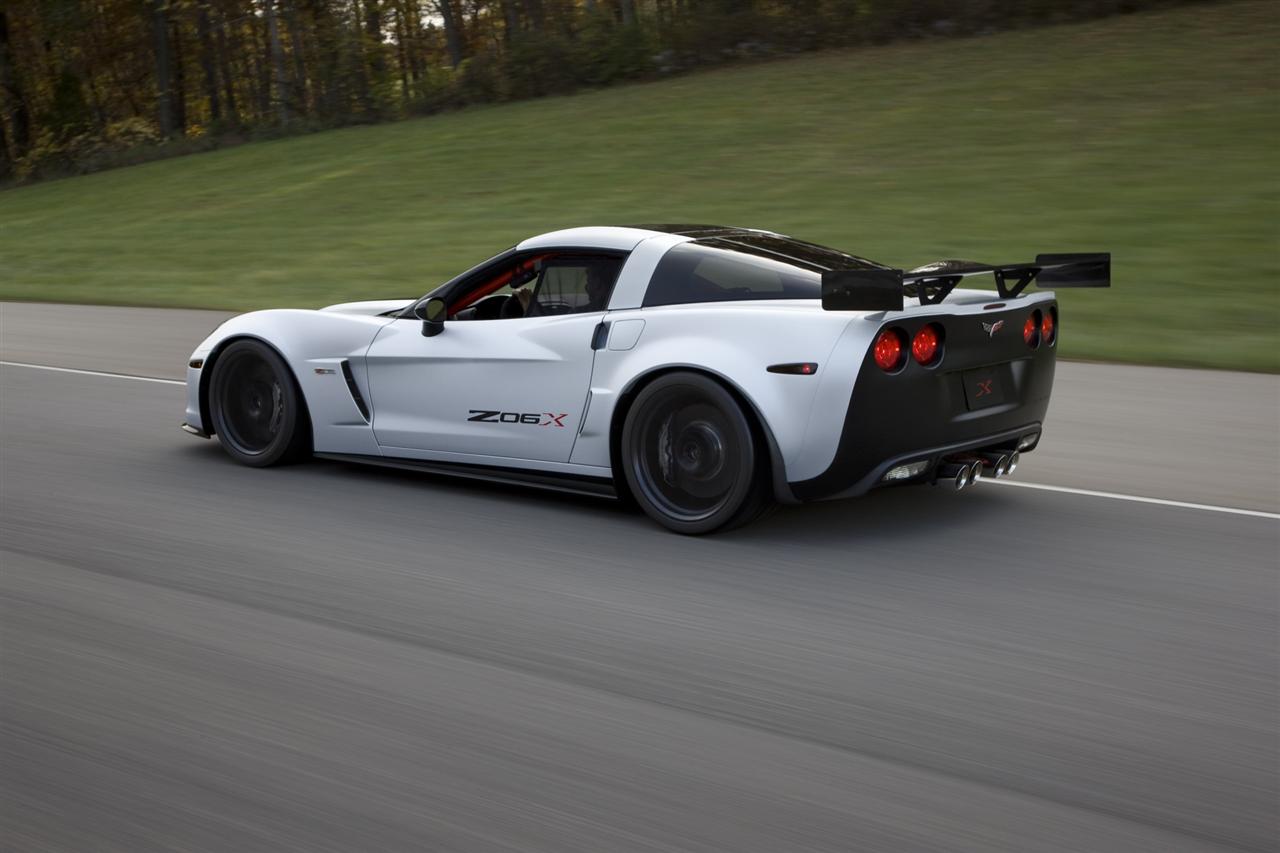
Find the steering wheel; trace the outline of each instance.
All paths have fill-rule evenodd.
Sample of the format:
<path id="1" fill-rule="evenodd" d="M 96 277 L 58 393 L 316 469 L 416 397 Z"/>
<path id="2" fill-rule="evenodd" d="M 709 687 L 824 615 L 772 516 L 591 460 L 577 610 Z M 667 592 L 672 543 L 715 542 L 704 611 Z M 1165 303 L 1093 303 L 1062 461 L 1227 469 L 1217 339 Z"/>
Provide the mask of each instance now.
<path id="1" fill-rule="evenodd" d="M 496 294 L 483 299 L 476 304 L 473 309 L 474 313 L 473 318 L 479 320 L 500 319 L 504 305 L 513 297 L 505 294 Z"/>

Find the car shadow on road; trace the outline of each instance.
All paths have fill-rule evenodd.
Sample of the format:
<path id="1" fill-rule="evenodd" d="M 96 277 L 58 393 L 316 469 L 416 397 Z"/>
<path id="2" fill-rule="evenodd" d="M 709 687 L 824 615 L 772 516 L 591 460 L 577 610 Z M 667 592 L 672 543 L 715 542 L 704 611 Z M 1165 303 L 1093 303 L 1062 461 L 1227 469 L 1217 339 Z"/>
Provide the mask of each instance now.
<path id="1" fill-rule="evenodd" d="M 1006 529 L 1008 515 L 1022 508 L 1007 491 L 981 483 L 958 494 L 949 486 L 924 484 L 881 489 L 857 498 L 778 507 L 765 517 L 740 528 L 700 537 L 744 544 L 776 544 L 789 541 L 810 546 L 833 545 L 861 545 L 883 541 L 898 546 L 913 538 L 976 537 Z M 529 506 L 532 500 L 543 508 L 563 517 L 565 529 L 577 529 L 584 523 L 630 527 L 632 535 L 645 530 L 659 536 L 673 536 L 645 516 L 632 502 L 453 476 L 331 460 L 316 459 L 270 471 L 321 478 L 336 488 L 391 490 L 395 489 L 430 490 L 432 495 L 450 500 L 481 500 L 495 502 L 494 512 Z M 216 464 L 239 468 L 214 442 L 187 444 L 183 453 L 201 465 Z M 246 475 L 267 473 L 246 471 Z"/>
<path id="2" fill-rule="evenodd" d="M 908 554 L 913 545 L 937 547 L 939 543 L 953 542 L 957 553 L 966 549 L 969 543 L 1007 538 L 1010 516 L 1021 510 L 1010 491 L 989 485 L 972 486 L 960 493 L 949 487 L 924 484 L 876 490 L 860 497 L 779 507 L 772 515 L 748 526 L 719 535 L 741 544 L 775 545 L 779 542 L 790 542 L 808 548 L 857 548 L 864 553 L 875 549 Z"/>

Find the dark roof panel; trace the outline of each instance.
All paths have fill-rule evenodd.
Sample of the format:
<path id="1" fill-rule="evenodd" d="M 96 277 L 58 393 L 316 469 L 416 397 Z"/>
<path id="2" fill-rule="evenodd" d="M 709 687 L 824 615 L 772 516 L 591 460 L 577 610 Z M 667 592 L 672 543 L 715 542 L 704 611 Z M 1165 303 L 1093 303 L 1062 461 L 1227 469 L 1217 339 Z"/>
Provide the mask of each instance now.
<path id="1" fill-rule="evenodd" d="M 731 226 L 700 224 L 642 224 L 629 227 L 667 233 L 695 238 L 741 234 L 773 233 L 753 229 Z"/>
<path id="2" fill-rule="evenodd" d="M 818 271 L 838 269 L 864 269 L 885 268 L 879 263 L 838 250 L 810 243 L 766 230 L 730 226 L 699 224 L 644 224 L 631 227 L 685 236 L 707 245 L 787 262 L 803 268 Z"/>
<path id="3" fill-rule="evenodd" d="M 771 233 L 749 232 L 740 232 L 696 239 L 698 243 L 766 258 L 817 272 L 836 270 L 885 268 L 881 264 L 842 251 Z"/>

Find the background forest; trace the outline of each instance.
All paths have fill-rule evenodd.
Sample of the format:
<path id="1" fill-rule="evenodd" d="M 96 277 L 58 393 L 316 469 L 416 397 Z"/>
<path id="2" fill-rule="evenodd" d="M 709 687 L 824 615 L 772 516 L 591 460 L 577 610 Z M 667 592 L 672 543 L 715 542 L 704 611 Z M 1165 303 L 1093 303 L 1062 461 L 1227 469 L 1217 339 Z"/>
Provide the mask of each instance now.
<path id="1" fill-rule="evenodd" d="M 729 61 L 927 36 L 961 35 L 1100 16 L 1171 4 L 1157 0 L 5 0 L 0 5 L 0 182 L 80 173 L 270 136 L 424 114 L 474 103 L 506 101 L 659 76 Z"/>
<path id="2" fill-rule="evenodd" d="M 0 0 L 0 168 L 0 299 L 232 309 L 321 305 L 353 299 L 420 296 L 455 273 L 530 235 L 573 225 L 668 221 L 721 222 L 776 230 L 905 268 L 943 257 L 1005 262 L 1047 251 L 1112 251 L 1113 289 L 1062 293 L 1064 357 L 1280 372 L 1280 53 L 1280 4 L 1273 0 L 1135 5 L 1107 0 L 953 0 L 253 0 Z"/>

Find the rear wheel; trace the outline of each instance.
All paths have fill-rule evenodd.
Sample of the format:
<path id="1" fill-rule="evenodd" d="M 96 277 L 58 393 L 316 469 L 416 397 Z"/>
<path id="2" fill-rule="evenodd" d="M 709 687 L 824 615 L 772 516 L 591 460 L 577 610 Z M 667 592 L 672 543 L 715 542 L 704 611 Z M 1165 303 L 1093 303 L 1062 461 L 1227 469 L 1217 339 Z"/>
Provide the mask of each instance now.
<path id="1" fill-rule="evenodd" d="M 677 372 L 660 377 L 641 391 L 626 416 L 621 444 L 624 473 L 632 495 L 649 516 L 671 530 L 688 534 L 703 533 L 747 523 L 770 504 L 768 484 L 760 458 L 762 449 L 741 406 L 725 388 L 708 377 L 694 373 Z"/>
<path id="2" fill-rule="evenodd" d="M 210 385 L 209 408 L 215 432 L 227 453 L 242 464 L 263 467 L 297 460 L 309 452 L 309 426 L 300 392 L 287 365 L 273 349 L 258 341 L 242 340 L 228 345 L 214 362 Z"/>

